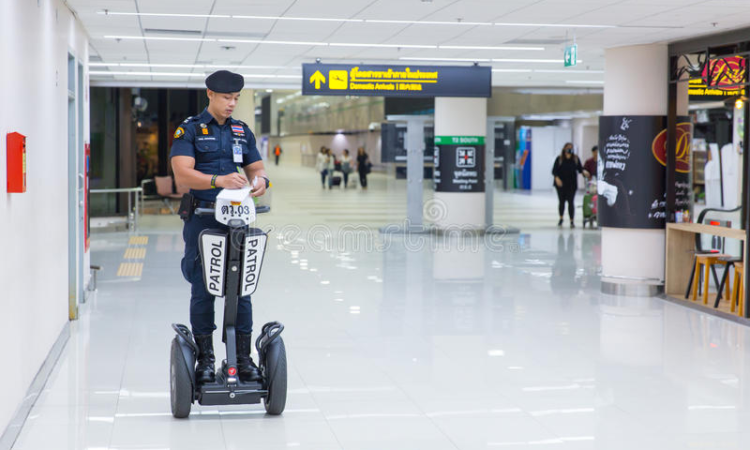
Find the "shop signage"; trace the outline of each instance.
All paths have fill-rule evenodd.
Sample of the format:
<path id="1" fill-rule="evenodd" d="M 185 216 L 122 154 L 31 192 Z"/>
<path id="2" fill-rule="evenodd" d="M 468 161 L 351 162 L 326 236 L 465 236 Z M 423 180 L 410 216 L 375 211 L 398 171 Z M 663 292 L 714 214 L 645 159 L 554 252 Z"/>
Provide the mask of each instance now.
<path id="1" fill-rule="evenodd" d="M 572 67 L 577 65 L 577 44 L 573 44 L 565 47 L 564 58 L 564 67 Z"/>
<path id="2" fill-rule="evenodd" d="M 485 163 L 484 152 L 485 140 L 484 136 L 435 136 L 435 143 L 436 147 L 434 155 L 434 191 L 439 192 L 484 192 L 484 173 Z"/>
<path id="3" fill-rule="evenodd" d="M 302 95 L 315 95 L 409 97 L 491 97 L 491 68 L 476 66 L 459 67 L 455 66 L 414 66 L 317 64 L 302 64 Z"/>
<path id="4" fill-rule="evenodd" d="M 744 96 L 746 91 L 744 87 L 739 85 L 746 83 L 747 79 L 747 63 L 744 57 L 737 56 L 710 60 L 704 67 L 699 78 L 694 78 L 689 80 L 689 96 L 694 99 L 719 100 L 729 97 Z"/>
<path id="5" fill-rule="evenodd" d="M 600 149 L 597 174 L 598 208 L 598 218 L 600 226 L 626 228 L 664 228 L 666 219 L 666 116 L 601 116 L 600 121 L 599 145 Z M 689 208 L 691 191 L 690 184 L 690 145 L 692 138 L 692 127 L 687 117 L 678 117 L 676 168 L 676 205 L 677 210 Z"/>

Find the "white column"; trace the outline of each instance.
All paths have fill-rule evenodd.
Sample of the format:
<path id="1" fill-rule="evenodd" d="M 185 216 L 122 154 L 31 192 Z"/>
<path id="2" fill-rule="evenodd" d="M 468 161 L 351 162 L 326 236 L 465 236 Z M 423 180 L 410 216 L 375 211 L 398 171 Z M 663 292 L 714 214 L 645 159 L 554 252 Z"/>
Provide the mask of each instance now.
<path id="1" fill-rule="evenodd" d="M 240 93 L 239 101 L 233 113 L 233 118 L 241 120 L 246 123 L 253 133 L 257 135 L 255 128 L 255 110 L 254 89 L 243 89 Z"/>
<path id="2" fill-rule="evenodd" d="M 485 136 L 486 141 L 487 127 L 487 100 L 483 98 L 435 98 L 435 136 Z M 442 204 L 445 212 L 435 219 L 434 224 L 439 228 L 447 228 L 453 226 L 467 227 L 481 229 L 485 229 L 485 192 L 434 192 L 434 200 Z M 492 161 L 485 161 L 485 164 L 492 164 Z"/>
<path id="3" fill-rule="evenodd" d="M 667 44 L 630 46 L 605 50 L 604 115 L 629 115 L 666 116 L 668 107 L 668 83 L 669 61 Z M 665 275 L 665 229 L 631 229 L 603 227 L 601 235 L 602 243 L 602 282 L 619 284 L 629 279 L 631 283 L 640 280 L 663 280 Z M 678 115 L 687 115 L 687 102 L 683 100 L 678 103 Z M 686 96 L 686 90 L 680 89 L 681 93 Z"/>

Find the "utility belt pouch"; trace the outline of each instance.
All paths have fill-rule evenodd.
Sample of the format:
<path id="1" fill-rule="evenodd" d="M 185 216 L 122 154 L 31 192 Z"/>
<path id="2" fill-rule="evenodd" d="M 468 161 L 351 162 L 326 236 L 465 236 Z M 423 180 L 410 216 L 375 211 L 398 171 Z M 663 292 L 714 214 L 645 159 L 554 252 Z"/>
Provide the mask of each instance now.
<path id="1" fill-rule="evenodd" d="M 178 211 L 178 214 L 181 219 L 185 221 L 189 221 L 192 216 L 194 212 L 194 204 L 195 200 L 193 195 L 189 193 L 185 193 L 182 197 Z"/>

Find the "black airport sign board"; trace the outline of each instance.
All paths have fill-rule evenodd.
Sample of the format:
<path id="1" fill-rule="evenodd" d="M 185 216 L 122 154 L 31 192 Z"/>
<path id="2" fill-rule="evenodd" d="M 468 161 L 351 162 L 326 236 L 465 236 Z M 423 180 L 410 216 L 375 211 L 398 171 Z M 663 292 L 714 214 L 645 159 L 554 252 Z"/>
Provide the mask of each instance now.
<path id="1" fill-rule="evenodd" d="M 302 95 L 372 96 L 398 97 L 491 97 L 491 68 L 476 66 L 413 66 L 391 65 L 351 65 L 314 63 L 316 64 L 303 64 Z"/>

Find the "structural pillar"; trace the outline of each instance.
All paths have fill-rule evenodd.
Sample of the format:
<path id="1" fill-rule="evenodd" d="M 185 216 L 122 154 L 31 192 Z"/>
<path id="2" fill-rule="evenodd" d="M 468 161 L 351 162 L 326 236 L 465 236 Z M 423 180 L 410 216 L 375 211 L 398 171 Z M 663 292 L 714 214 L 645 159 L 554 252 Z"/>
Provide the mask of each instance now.
<path id="1" fill-rule="evenodd" d="M 668 107 L 669 58 L 667 45 L 656 44 L 630 46 L 605 50 L 604 120 L 607 116 L 651 116 L 658 120 L 664 119 L 665 126 Z M 643 296 L 658 294 L 662 291 L 665 274 L 665 228 L 612 227 L 602 223 L 601 241 L 602 245 L 602 292 Z M 646 145 L 631 145 L 629 158 L 631 166 L 634 161 L 646 161 L 653 150 L 650 142 Z M 650 183 L 663 184 L 665 180 L 642 176 L 639 182 L 643 184 L 634 189 L 640 189 Z M 687 101 L 678 101 L 678 115 L 687 115 Z M 606 143 L 607 136 L 600 135 L 600 154 Z M 600 212 L 608 200 L 599 195 Z M 626 190 L 617 194 L 624 199 L 633 193 Z M 630 167 L 627 171 L 638 171 L 638 167 Z M 631 200 L 631 209 L 635 210 L 639 205 L 632 206 L 634 196 Z M 623 130 L 627 130 L 627 123 L 623 125 Z M 687 93 L 684 89 L 682 93 L 686 98 Z"/>
<path id="2" fill-rule="evenodd" d="M 254 134 L 260 134 L 255 129 L 255 110 L 254 89 L 243 89 L 240 93 L 240 97 L 233 113 L 233 118 L 241 120 L 246 123 Z"/>
<path id="3" fill-rule="evenodd" d="M 492 161 L 485 162 L 485 152 L 484 148 L 487 130 L 487 102 L 485 98 L 435 98 L 435 142 L 436 146 L 435 169 L 435 191 L 432 209 L 440 212 L 431 214 L 434 225 L 439 229 L 447 229 L 454 228 L 483 230 L 485 226 L 485 163 L 492 164 Z"/>

